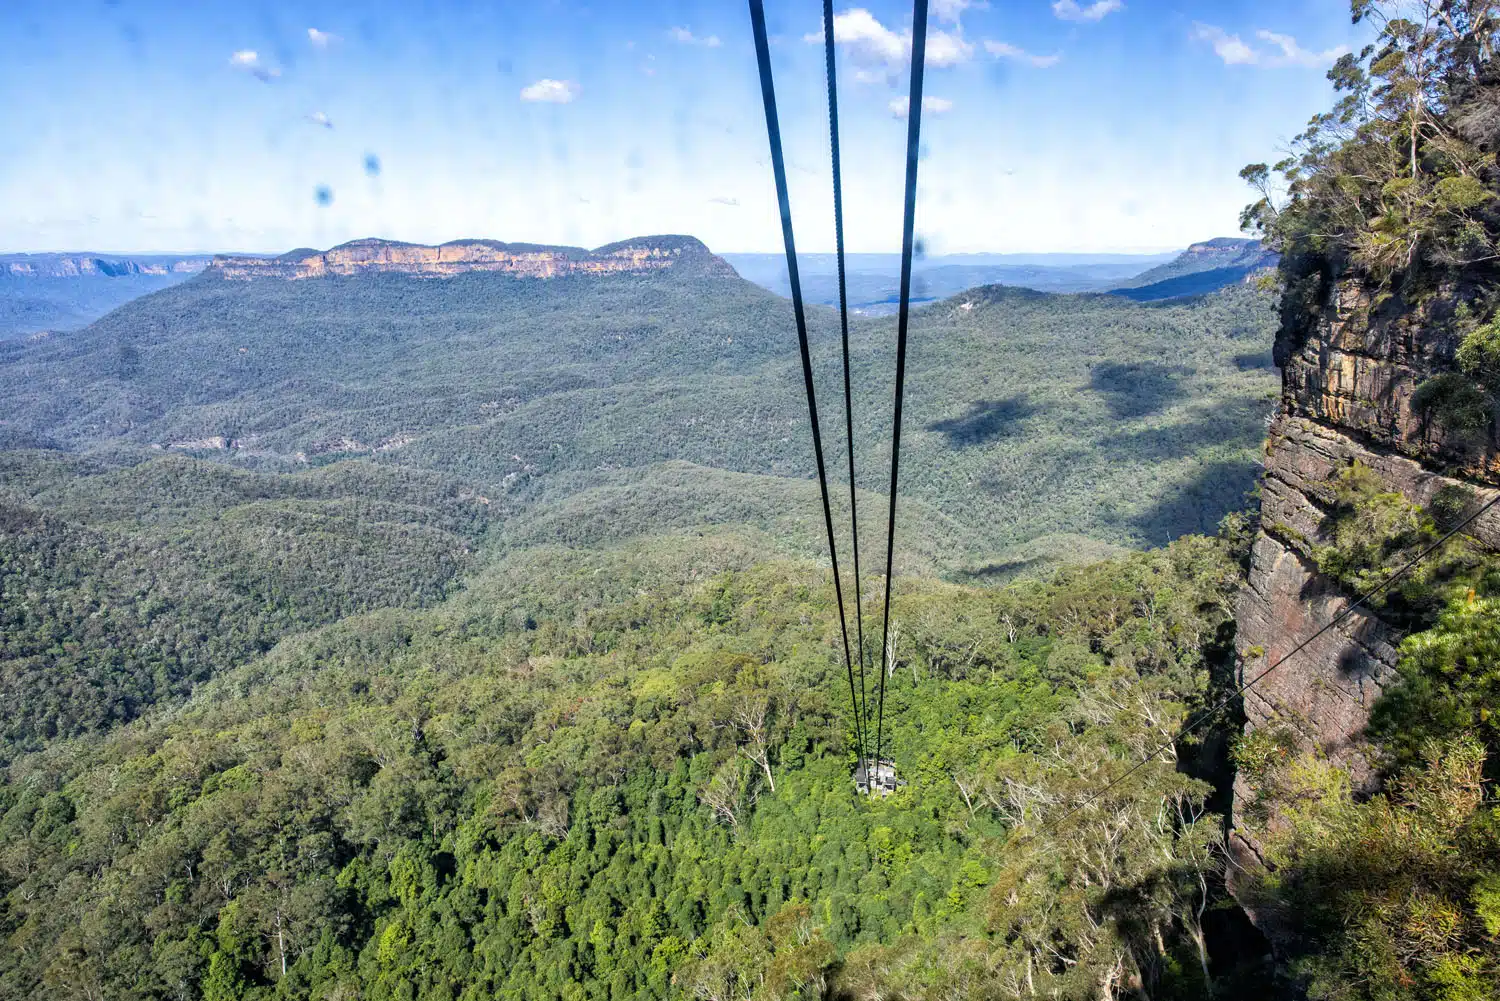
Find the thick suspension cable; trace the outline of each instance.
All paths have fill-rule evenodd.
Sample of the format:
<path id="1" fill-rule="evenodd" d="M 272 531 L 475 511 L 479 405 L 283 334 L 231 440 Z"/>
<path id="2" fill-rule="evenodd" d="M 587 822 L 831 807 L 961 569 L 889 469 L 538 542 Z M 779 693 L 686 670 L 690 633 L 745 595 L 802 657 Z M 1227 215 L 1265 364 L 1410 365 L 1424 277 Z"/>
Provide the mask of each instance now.
<path id="1" fill-rule="evenodd" d="M 1452 539 L 1482 515 L 1500 503 L 1498 494 L 1465 518 L 1443 536 L 1379 583 L 1361 594 L 1330 621 L 1275 662 L 1261 671 L 1221 700 L 1192 717 L 1171 740 L 1164 742 L 1125 772 L 1062 816 L 1055 826 L 1059 826 L 1100 799 L 1196 729 L 1219 714 L 1261 681 L 1319 638 L 1350 616 L 1368 600 L 1385 590 Z"/>
<path id="2" fill-rule="evenodd" d="M 859 689 L 860 702 L 858 712 L 861 754 L 867 750 L 868 703 L 866 681 L 866 648 L 863 630 L 863 613 L 852 406 L 851 373 L 842 196 L 840 138 L 837 95 L 833 0 L 823 0 L 825 57 L 826 63 L 832 162 L 832 180 L 839 303 L 843 361 L 844 391 L 851 518 L 851 530 L 857 633 Z"/>
<path id="3" fill-rule="evenodd" d="M 875 758 L 879 763 L 883 752 L 883 722 L 886 682 L 890 669 L 889 629 L 904 384 L 909 312 L 918 162 L 920 149 L 920 129 L 928 1 L 915 0 L 913 17 L 911 73 L 908 107 L 908 127 L 901 276 L 900 282 L 891 471 L 888 501 L 887 551 L 881 652 L 878 719 Z"/>
<path id="4" fill-rule="evenodd" d="M 749 0 L 775 183 L 777 194 L 809 413 L 810 423 L 837 601 L 852 706 L 857 729 L 859 725 L 859 704 L 856 696 L 852 661 L 820 429 L 804 304 L 801 290 L 784 162 L 763 6 L 762 0 Z M 868 783 L 870 776 L 861 745 L 860 762 Z"/>

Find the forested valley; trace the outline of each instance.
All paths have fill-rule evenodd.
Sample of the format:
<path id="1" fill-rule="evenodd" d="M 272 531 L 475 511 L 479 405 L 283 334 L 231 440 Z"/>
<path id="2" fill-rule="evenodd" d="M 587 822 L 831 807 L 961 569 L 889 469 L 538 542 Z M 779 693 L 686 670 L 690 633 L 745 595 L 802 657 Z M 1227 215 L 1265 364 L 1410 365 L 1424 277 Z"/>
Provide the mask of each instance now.
<path id="1" fill-rule="evenodd" d="M 1268 399 L 1269 302 L 1252 288 L 1161 306 L 986 287 L 935 307 L 915 408 L 924 421 L 903 514 L 884 734 L 905 786 L 888 800 L 857 795 L 852 777 L 858 758 L 821 535 L 783 303 L 705 265 L 701 271 L 551 288 L 504 277 L 436 282 L 392 276 L 303 283 L 230 283 L 211 274 L 128 306 L 75 337 L 15 349 L 0 371 L 11 387 L 1 474 L 5 723 L 3 800 L 4 992 L 192 997 L 811 997 L 876 989 L 918 996 L 968 983 L 1088 996 L 1101 982 L 1187 997 L 1256 966 L 1254 949 L 1211 958 L 1209 939 L 1237 943 L 1246 928 L 1222 907 L 1222 829 L 1209 805 L 1228 730 L 1134 774 L 1110 795 L 1114 819 L 1070 812 L 1230 679 L 1229 604 L 1249 530 L 1244 497 Z M 784 338 L 672 311 L 716 281 Z M 466 335 L 457 309 L 478 293 L 573 347 L 536 344 L 520 328 Z M 372 311 L 397 295 L 443 298 L 422 325 Z M 1133 490 L 1167 463 L 1190 475 L 1179 502 Z M 364 321 L 414 328 L 330 334 L 318 325 L 355 302 Z M 653 317 L 631 321 L 637 352 L 619 349 L 620 311 L 577 299 L 581 290 Z M 1227 530 L 1142 553 L 1129 548 L 1228 516 Z M 1092 890 L 1058 878 L 1116 840 Z M 869 699 L 878 683 L 873 576 L 867 580 Z M 959 485 L 1018 498 L 1009 524 Z M 858 338 L 878 371 L 884 329 L 871 320 Z M 1149 921 L 1121 923 L 1134 906 L 1105 887 L 1151 900 Z M 1073 477 L 1102 479 L 1127 496 L 1071 492 Z M 1034 402 L 972 400 L 992 380 Z M 1172 369 L 1150 360 L 1166 342 L 1186 345 Z M 1177 820 L 1145 829 L 1164 802 Z M 1201 477 L 1205 455 L 1231 473 Z M 829 371 L 826 314 L 819 366 Z"/>
<path id="2" fill-rule="evenodd" d="M 1112 820 L 1074 809 L 1231 678 L 1229 605 L 1250 527 L 1243 510 L 1272 389 L 1269 297 L 1247 286 L 1169 304 L 979 288 L 922 313 L 910 497 L 903 502 L 884 734 L 905 786 L 883 801 L 855 792 L 856 744 L 785 303 L 726 272 L 705 251 L 663 274 L 536 282 L 482 274 L 434 281 L 393 274 L 292 283 L 201 278 L 128 305 L 80 334 L 10 347 L 0 488 L 5 699 L 3 869 L 6 994 L 206 997 L 808 997 L 878 990 L 920 996 L 964 983 L 1088 996 L 1103 983 L 1190 998 L 1260 962 L 1224 901 L 1212 778 L 1226 768 L 1227 729 L 1137 772 L 1110 794 Z M 880 374 L 859 401 L 862 484 L 880 482 Z M 855 333 L 863 371 L 889 367 L 888 321 L 863 320 Z M 878 678 L 874 575 L 866 579 L 870 714 Z M 819 375 L 837 375 L 829 313 L 817 314 Z M 1089 863 L 1102 865 L 1090 889 L 1059 877 Z M 1209 532 L 1135 554 L 1188 528 Z M 1146 830 L 1165 802 L 1175 820 Z M 1181 477 L 1165 495 L 1146 481 Z"/>
<path id="3" fill-rule="evenodd" d="M 1424 28 L 1385 3 L 1353 3 L 1379 43 L 1334 65 L 1341 103 L 1314 121 L 1287 161 L 1245 169 L 1259 195 L 1244 217 L 1280 262 L 1214 292 L 1158 301 L 980 286 L 914 313 L 889 646 L 877 633 L 893 356 L 891 320 L 858 317 L 852 325 L 866 674 L 847 677 L 789 308 L 689 238 L 655 238 L 679 257 L 661 270 L 539 279 L 487 273 L 230 280 L 212 269 L 65 335 L 0 344 L 0 999 L 407 1001 L 697 999 L 1493 999 L 1500 995 L 1500 564 L 1464 518 L 1494 484 L 1500 219 L 1493 9 L 1481 1 L 1436 5 Z M 1415 502 L 1356 460 L 1319 483 L 1320 519 L 1307 531 L 1255 486 L 1281 417 L 1306 386 L 1277 378 L 1337 309 L 1339 281 L 1371 289 L 1372 310 L 1420 319 L 1421 374 L 1400 459 L 1453 482 Z M 1343 603 L 1379 584 L 1368 606 L 1394 629 L 1394 669 L 1369 718 L 1370 782 L 1318 748 L 1298 718 L 1247 729 L 1236 694 L 1266 653 L 1236 645 L 1236 608 L 1273 536 L 1324 582 L 1297 600 Z M 830 469 L 845 469 L 836 313 L 810 317 Z M 878 725 L 902 783 L 890 796 L 861 796 L 853 780 L 864 725 Z M 1259 869 L 1236 862 L 1229 817 L 1265 822 Z M 1206 280 L 1169 265 L 1148 283 Z"/>

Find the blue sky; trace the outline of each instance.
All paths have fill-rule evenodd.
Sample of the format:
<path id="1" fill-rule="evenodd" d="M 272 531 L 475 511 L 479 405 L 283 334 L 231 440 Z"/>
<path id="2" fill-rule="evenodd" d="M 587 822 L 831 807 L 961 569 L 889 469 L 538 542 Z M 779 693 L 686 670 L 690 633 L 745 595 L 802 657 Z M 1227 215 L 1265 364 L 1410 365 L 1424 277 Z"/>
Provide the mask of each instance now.
<path id="1" fill-rule="evenodd" d="M 781 249 L 747 9 L 739 0 L 640 2 L 545 0 L 182 3 L 178 0 L 6 0 L 0 4 L 0 250 L 277 251 L 374 235 L 426 243 L 468 237 L 591 245 L 648 233 L 692 233 L 720 252 Z M 1235 174 L 1243 164 L 1273 156 L 1330 99 L 1324 72 L 1338 51 L 1361 43 L 1344 0 L 932 0 L 918 230 L 932 253 L 1160 250 L 1235 231 L 1238 210 L 1249 198 Z M 911 7 L 879 0 L 837 3 L 848 242 L 852 252 L 898 248 L 905 125 L 900 118 Z M 819 0 L 766 0 L 800 249 L 833 249 Z"/>

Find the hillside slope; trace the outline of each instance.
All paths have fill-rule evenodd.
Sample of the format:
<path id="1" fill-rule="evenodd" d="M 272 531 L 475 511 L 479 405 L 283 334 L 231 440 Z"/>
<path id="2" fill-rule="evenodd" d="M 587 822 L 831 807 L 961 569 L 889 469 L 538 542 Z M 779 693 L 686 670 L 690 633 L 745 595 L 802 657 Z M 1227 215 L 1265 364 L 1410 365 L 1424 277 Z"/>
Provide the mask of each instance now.
<path id="1" fill-rule="evenodd" d="M 743 280 L 694 241 L 675 243 L 670 266 L 539 278 L 477 270 L 439 278 L 397 271 L 286 280 L 266 261 L 253 280 L 231 280 L 219 266 L 190 283 L 132 302 L 75 336 L 0 348 L 0 436 L 63 448 L 180 451 L 267 470 L 292 470 L 353 455 L 462 477 L 511 514 L 611 480 L 617 470 L 682 460 L 700 468 L 801 480 L 812 471 L 790 309 L 783 300 Z M 1265 348 L 1273 320 L 1264 299 L 1245 289 L 1159 307 L 1102 296 L 1056 296 L 987 288 L 934 305 L 915 319 L 907 398 L 908 495 L 952 520 L 942 570 L 1006 575 L 1021 567 L 1173 538 L 1213 526 L 1249 487 L 1272 380 Z M 881 484 L 893 367 L 891 321 L 871 319 L 853 325 L 858 456 L 869 489 Z M 832 311 L 815 310 L 810 321 L 827 426 L 838 428 L 836 326 Z M 829 430 L 830 468 L 841 468 L 841 434 Z"/>
<path id="2" fill-rule="evenodd" d="M 130 721 L 154 704 L 181 698 L 197 683 L 268 650 L 282 637 L 376 607 L 420 607 L 440 600 L 470 557 L 487 520 L 488 506 L 447 477 L 354 461 L 287 476 L 247 472 L 177 456 L 124 467 L 51 452 L 0 451 L 0 698 L 9 708 L 0 724 L 0 762 L 50 741 Z"/>

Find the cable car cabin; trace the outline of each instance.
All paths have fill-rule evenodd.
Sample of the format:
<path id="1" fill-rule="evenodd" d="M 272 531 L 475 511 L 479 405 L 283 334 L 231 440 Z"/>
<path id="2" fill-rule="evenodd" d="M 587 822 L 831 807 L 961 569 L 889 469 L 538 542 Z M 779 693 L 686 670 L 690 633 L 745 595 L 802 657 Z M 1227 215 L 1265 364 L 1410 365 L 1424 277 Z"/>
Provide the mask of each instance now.
<path id="1" fill-rule="evenodd" d="M 904 780 L 898 778 L 893 761 L 882 759 L 870 764 L 870 769 L 873 773 L 873 791 L 866 775 L 866 768 L 864 762 L 855 768 L 854 776 L 857 789 L 860 793 L 887 796 L 906 784 Z"/>

